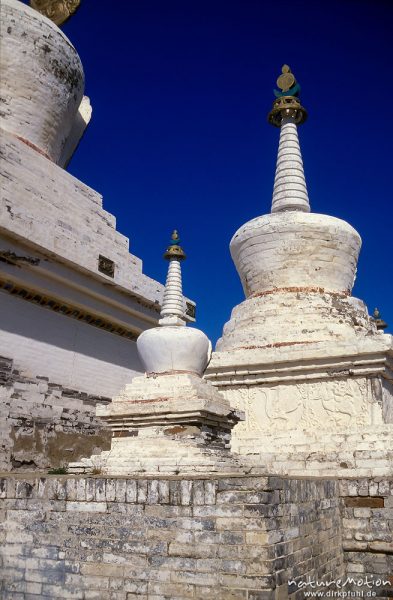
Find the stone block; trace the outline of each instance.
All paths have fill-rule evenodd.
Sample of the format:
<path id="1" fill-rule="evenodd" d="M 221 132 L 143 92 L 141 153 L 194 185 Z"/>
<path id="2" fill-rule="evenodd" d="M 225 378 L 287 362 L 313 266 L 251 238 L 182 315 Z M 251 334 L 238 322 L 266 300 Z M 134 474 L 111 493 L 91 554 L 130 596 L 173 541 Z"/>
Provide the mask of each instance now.
<path id="1" fill-rule="evenodd" d="M 378 483 L 378 493 L 382 496 L 387 496 L 391 495 L 391 486 L 389 481 L 384 479 Z"/>
<path id="2" fill-rule="evenodd" d="M 75 499 L 78 501 L 85 501 L 86 499 L 86 479 L 82 478 L 76 481 L 76 494 Z"/>
<path id="3" fill-rule="evenodd" d="M 107 479 L 106 482 L 105 497 L 107 502 L 114 502 L 116 499 L 116 480 L 112 479 Z"/>
<path id="4" fill-rule="evenodd" d="M 31 498 L 33 494 L 34 488 L 34 483 L 32 483 L 21 481 L 16 481 L 15 492 L 15 497 L 18 498 Z"/>
<path id="5" fill-rule="evenodd" d="M 104 479 L 96 479 L 95 482 L 95 501 L 98 502 L 105 502 L 106 498 L 106 480 Z"/>
<path id="6" fill-rule="evenodd" d="M 137 597 L 139 598 L 141 594 L 147 594 L 148 588 L 148 582 L 135 581 L 131 581 L 127 580 L 126 581 L 122 580 L 122 583 L 124 586 L 125 591 L 139 596 Z"/>
<path id="7" fill-rule="evenodd" d="M 48 584 L 44 584 L 42 588 L 42 593 L 43 597 L 58 598 L 68 600 L 83 600 L 85 596 L 83 590 L 74 590 L 67 588 L 59 586 Z"/>
<path id="8" fill-rule="evenodd" d="M 192 504 L 196 506 L 202 506 L 206 503 L 205 502 L 204 483 L 205 482 L 197 480 L 193 482 L 192 497 Z"/>
<path id="9" fill-rule="evenodd" d="M 256 588 L 261 590 L 266 589 L 271 589 L 271 585 L 273 580 L 272 577 L 260 577 L 252 575 L 248 576 L 242 575 L 220 574 L 219 579 L 219 583 L 224 586 L 243 589 L 254 589 Z"/>
<path id="10" fill-rule="evenodd" d="M 148 482 L 144 480 L 138 480 L 137 483 L 137 503 L 140 504 L 144 504 L 147 502 Z"/>
<path id="11" fill-rule="evenodd" d="M 95 501 L 97 502 L 67 502 L 66 509 L 67 512 L 80 512 L 107 513 L 107 502 L 101 502 Z"/>
<path id="12" fill-rule="evenodd" d="M 159 480 L 158 485 L 159 502 L 162 504 L 168 504 L 170 500 L 170 489 L 169 482 L 164 480 Z"/>
<path id="13" fill-rule="evenodd" d="M 383 497 L 367 496 L 358 496 L 354 497 L 345 497 L 344 502 L 346 507 L 367 508 L 380 508 L 384 506 L 385 501 Z"/>
<path id="14" fill-rule="evenodd" d="M 137 484 L 136 480 L 127 480 L 126 483 L 126 502 L 131 503 L 135 503 L 137 500 Z"/>
<path id="15" fill-rule="evenodd" d="M 149 480 L 148 483 L 147 500 L 147 504 L 157 504 L 159 501 L 159 482 L 156 480 Z"/>
<path id="16" fill-rule="evenodd" d="M 188 480 L 182 480 L 180 483 L 180 498 L 181 504 L 187 506 L 191 505 L 192 501 L 192 494 L 193 482 Z"/>
<path id="17" fill-rule="evenodd" d="M 80 567 L 80 575 L 90 575 L 104 577 L 123 577 L 125 568 L 123 565 L 114 564 L 96 563 L 83 563 Z"/>
<path id="18" fill-rule="evenodd" d="M 171 573 L 171 581 L 176 583 L 180 583 L 200 585 L 217 585 L 219 582 L 219 575 L 216 573 L 198 573 L 190 571 L 178 571 Z"/>
<path id="19" fill-rule="evenodd" d="M 370 508 L 354 508 L 353 514 L 354 512 L 354 518 L 359 518 L 363 519 L 366 518 L 366 519 L 371 517 L 372 513 Z"/>

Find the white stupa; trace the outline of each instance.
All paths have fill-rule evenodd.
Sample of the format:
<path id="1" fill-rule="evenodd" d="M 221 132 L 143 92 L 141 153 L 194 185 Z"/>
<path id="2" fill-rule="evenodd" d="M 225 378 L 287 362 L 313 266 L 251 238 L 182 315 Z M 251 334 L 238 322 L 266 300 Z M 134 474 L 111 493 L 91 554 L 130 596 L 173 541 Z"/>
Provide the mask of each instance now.
<path id="1" fill-rule="evenodd" d="M 213 356 L 206 375 L 235 407 L 245 411 L 247 418 L 234 429 L 232 446 L 240 453 L 253 457 L 273 471 L 301 474 L 307 471 L 318 474 L 331 470 L 343 474 L 384 474 L 392 471 L 391 454 L 393 435 L 392 337 L 377 329 L 375 320 L 369 316 L 365 304 L 351 295 L 361 243 L 360 235 L 347 222 L 334 217 L 311 212 L 298 137 L 297 126 L 305 121 L 307 115 L 298 98 L 299 86 L 286 64 L 277 82 L 280 88 L 268 121 L 281 129 L 271 212 L 247 222 L 235 233 L 230 244 L 231 254 L 242 282 L 246 300 L 234 308 Z"/>
<path id="2" fill-rule="evenodd" d="M 135 377 L 109 405 L 97 406 L 97 416 L 102 417 L 111 427 L 113 434 L 111 450 L 70 465 L 71 472 L 90 472 L 96 469 L 105 474 L 124 475 L 135 473 L 174 473 L 189 474 L 201 472 L 241 472 L 242 468 L 230 452 L 231 429 L 243 416 L 241 412 L 232 409 L 229 403 L 212 384 L 201 378 L 211 356 L 211 343 L 204 333 L 196 328 L 186 327 L 185 315 L 185 303 L 182 292 L 181 263 L 185 258 L 176 230 L 172 235 L 172 241 L 164 256 L 169 262 L 169 266 L 159 326 L 143 332 L 137 340 L 138 353 L 146 371 L 144 376 Z"/>

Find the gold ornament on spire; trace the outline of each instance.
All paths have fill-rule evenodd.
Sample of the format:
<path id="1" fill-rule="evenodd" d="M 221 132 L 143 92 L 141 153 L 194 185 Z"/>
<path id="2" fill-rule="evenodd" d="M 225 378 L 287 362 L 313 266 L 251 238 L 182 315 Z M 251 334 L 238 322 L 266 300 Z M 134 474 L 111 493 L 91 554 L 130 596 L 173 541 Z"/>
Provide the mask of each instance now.
<path id="1" fill-rule="evenodd" d="M 300 85 L 297 81 L 289 66 L 285 64 L 282 67 L 282 72 L 277 81 L 277 86 L 281 89 L 273 91 L 277 99 L 273 102 L 273 107 L 268 116 L 268 122 L 276 127 L 280 127 L 284 118 L 290 119 L 297 125 L 304 123 L 307 117 L 307 112 L 301 104 L 299 99 Z"/>
<path id="2" fill-rule="evenodd" d="M 34 9 L 54 22 L 58 26 L 62 25 L 66 21 L 73 15 L 80 6 L 81 0 L 30 0 L 30 6 Z"/>
<path id="3" fill-rule="evenodd" d="M 166 251 L 164 257 L 167 261 L 175 258 L 179 260 L 186 260 L 186 255 L 184 251 L 180 245 L 180 238 L 177 230 L 174 230 L 171 236 L 171 242 Z"/>
<path id="4" fill-rule="evenodd" d="M 287 65 L 283 65 L 282 70 L 282 74 L 278 77 L 277 81 L 277 85 L 283 92 L 287 92 L 296 82 L 296 80 L 294 76 L 291 72 L 290 67 Z"/>

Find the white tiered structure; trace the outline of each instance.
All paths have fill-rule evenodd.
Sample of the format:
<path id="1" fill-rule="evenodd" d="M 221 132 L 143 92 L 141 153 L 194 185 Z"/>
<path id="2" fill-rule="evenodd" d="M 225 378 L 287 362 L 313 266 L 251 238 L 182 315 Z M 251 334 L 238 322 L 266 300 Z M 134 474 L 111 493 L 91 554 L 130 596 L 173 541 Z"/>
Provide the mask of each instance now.
<path id="1" fill-rule="evenodd" d="M 142 260 L 129 253 L 129 240 L 117 230 L 115 217 L 102 208 L 102 196 L 64 170 L 90 118 L 91 110 L 88 98 L 84 94 L 84 74 L 80 59 L 73 45 L 52 21 L 18 0 L 1 0 L 0 57 L 0 129 L 2 153 L 0 159 L 0 397 L 0 470 L 9 469 L 14 464 L 40 467 L 55 466 L 48 454 L 52 447 L 57 462 L 75 457 L 75 448 L 91 441 L 98 424 L 94 420 L 94 410 L 97 399 L 109 401 L 136 374 L 144 372 L 136 348 L 136 339 L 141 332 L 158 324 L 164 286 L 142 273 Z"/>
<path id="2" fill-rule="evenodd" d="M 296 126 L 305 120 L 306 114 L 296 95 L 286 89 L 275 102 L 268 120 L 281 129 L 271 213 L 254 219 L 244 225 L 235 233 L 230 244 L 231 254 L 242 282 L 247 299 L 235 308 L 212 357 L 206 376 L 224 395 L 233 406 L 245 412 L 246 418 L 233 431 L 233 448 L 272 472 L 298 474 L 378 475 L 392 473 L 393 439 L 393 351 L 392 336 L 378 331 L 363 302 L 351 296 L 361 242 L 359 234 L 345 221 L 330 216 L 311 213 Z"/>
<path id="3" fill-rule="evenodd" d="M 159 327 L 147 330 L 139 336 L 137 343 L 138 352 L 146 371 L 145 376 L 134 378 L 108 406 L 97 406 L 97 416 L 102 417 L 112 430 L 111 450 L 69 465 L 69 471 L 76 473 L 88 473 L 97 470 L 101 473 L 111 475 L 150 474 L 167 473 L 187 475 L 195 473 L 242 473 L 244 469 L 230 453 L 230 443 L 231 429 L 243 416 L 240 411 L 235 411 L 213 385 L 202 378 L 211 354 L 211 344 L 205 334 L 198 329 L 185 327 L 181 272 L 180 262 L 185 257 L 176 230 L 172 236 L 172 241 L 165 254 L 165 258 L 170 260 Z"/>
<path id="4" fill-rule="evenodd" d="M 273 213 L 291 210 L 310 212 L 310 207 L 301 154 L 296 123 L 289 117 L 284 117 L 281 124 L 280 133 L 280 139 L 273 193 L 272 206 L 271 212 Z"/>

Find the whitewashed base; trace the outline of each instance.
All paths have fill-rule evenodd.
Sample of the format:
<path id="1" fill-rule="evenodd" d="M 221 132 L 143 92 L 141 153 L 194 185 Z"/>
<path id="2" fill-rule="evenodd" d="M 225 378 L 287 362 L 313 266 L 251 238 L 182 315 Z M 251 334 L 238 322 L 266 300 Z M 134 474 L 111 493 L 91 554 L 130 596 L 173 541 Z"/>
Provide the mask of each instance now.
<path id="1" fill-rule="evenodd" d="M 188 475 L 198 473 L 244 473 L 244 467 L 230 452 L 230 434 L 233 427 L 243 416 L 239 411 L 235 411 L 214 386 L 194 373 L 173 373 L 137 377 L 116 397 L 110 405 L 97 407 L 97 416 L 104 418 L 113 431 L 111 450 L 69 465 L 69 471 L 75 473 L 102 473 L 108 475 L 119 475 L 168 473 Z"/>

